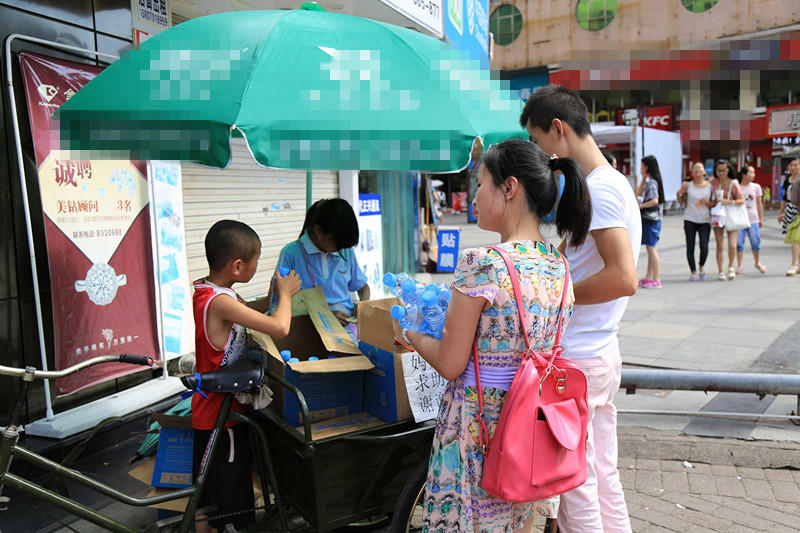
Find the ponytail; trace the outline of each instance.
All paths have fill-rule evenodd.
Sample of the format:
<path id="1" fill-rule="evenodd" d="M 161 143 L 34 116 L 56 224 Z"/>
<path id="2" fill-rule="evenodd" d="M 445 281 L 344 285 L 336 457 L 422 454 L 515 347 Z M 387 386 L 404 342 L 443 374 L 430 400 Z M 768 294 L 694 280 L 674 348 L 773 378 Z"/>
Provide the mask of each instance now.
<path id="1" fill-rule="evenodd" d="M 556 228 L 559 236 L 569 235 L 569 245 L 576 247 L 583 243 L 588 235 L 592 212 L 591 201 L 587 184 L 579 168 L 573 159 L 566 158 L 552 158 L 550 162 L 550 168 L 557 183 L 556 171 L 560 171 L 564 176 L 564 190 L 560 198 L 556 200 Z"/>

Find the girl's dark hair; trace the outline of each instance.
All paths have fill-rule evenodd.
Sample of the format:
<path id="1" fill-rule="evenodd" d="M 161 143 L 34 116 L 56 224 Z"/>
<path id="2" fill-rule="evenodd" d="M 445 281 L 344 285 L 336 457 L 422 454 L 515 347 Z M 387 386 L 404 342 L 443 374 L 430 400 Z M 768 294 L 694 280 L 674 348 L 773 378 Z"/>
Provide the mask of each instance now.
<path id="1" fill-rule="evenodd" d="M 317 200 L 307 211 L 300 236 L 308 230 L 312 230 L 315 226 L 319 226 L 322 233 L 332 236 L 339 250 L 355 246 L 359 241 L 359 230 L 356 216 L 350 204 L 343 198 Z"/>
<path id="2" fill-rule="evenodd" d="M 615 159 L 616 159 L 610 152 L 606 151 L 602 151 L 602 153 L 605 158 L 609 164 L 613 166 Z"/>
<path id="3" fill-rule="evenodd" d="M 718 178 L 717 173 L 717 167 L 720 165 L 726 165 L 728 169 L 728 177 L 732 180 L 738 180 L 738 175 L 729 160 L 724 160 L 719 160 L 715 163 L 714 170 L 714 177 Z"/>
<path id="4" fill-rule="evenodd" d="M 742 181 L 749 171 L 750 168 L 756 169 L 751 165 L 749 164 L 744 164 L 746 165 L 743 165 L 739 172 L 738 178 L 740 182 Z"/>
<path id="5" fill-rule="evenodd" d="M 534 143 L 517 139 L 500 142 L 492 147 L 483 155 L 482 161 L 496 186 L 502 186 L 510 176 L 516 177 L 524 190 L 530 210 L 542 221 L 553 209 L 557 207 L 555 219 L 559 237 L 569 233 L 569 244 L 576 247 L 583 242 L 588 234 L 591 219 L 592 207 L 587 184 L 577 165 L 572 159 L 564 158 L 550 159 L 548 155 Z M 562 172 L 565 179 L 564 190 L 556 206 L 560 185 L 556 171 Z"/>
<path id="6" fill-rule="evenodd" d="M 665 197 L 662 178 L 656 157 L 652 155 L 649 155 L 642 158 L 642 162 L 645 166 L 649 175 L 657 182 L 658 188 L 658 194 L 659 204 L 665 204 Z"/>

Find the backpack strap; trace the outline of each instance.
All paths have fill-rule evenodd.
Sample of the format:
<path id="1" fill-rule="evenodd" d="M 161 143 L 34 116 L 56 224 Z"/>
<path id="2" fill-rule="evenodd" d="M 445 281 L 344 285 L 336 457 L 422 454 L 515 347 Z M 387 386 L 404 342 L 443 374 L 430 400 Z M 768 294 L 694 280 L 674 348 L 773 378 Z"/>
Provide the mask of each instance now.
<path id="1" fill-rule="evenodd" d="M 561 344 L 561 333 L 567 289 L 569 284 L 569 268 L 568 263 L 564 255 L 559 253 L 565 266 L 565 274 L 558 319 L 556 327 L 556 335 L 554 347 L 550 358 L 546 360 L 531 349 L 525 318 L 521 289 L 515 265 L 509 256 L 502 248 L 494 246 L 487 247 L 499 254 L 507 267 L 511 281 L 518 312 L 520 327 L 523 334 L 526 350 L 522 357 L 535 357 L 548 365 L 548 371 L 555 357 L 563 351 Z M 480 430 L 480 438 L 482 449 L 484 453 L 489 449 L 489 433 L 484 418 L 484 413 L 477 344 L 474 340 L 472 348 L 479 410 L 478 419 Z"/>

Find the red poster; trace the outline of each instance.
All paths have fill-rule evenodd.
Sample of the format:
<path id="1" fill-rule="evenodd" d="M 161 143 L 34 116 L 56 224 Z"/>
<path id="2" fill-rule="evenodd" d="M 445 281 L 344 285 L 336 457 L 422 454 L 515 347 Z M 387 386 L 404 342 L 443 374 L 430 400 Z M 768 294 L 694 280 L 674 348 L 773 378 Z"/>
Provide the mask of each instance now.
<path id="1" fill-rule="evenodd" d="M 99 72 L 99 68 L 26 53 L 19 56 L 26 93 L 39 177 L 39 185 L 44 215 L 52 294 L 56 368 L 61 369 L 95 356 L 124 353 L 150 356 L 159 360 L 157 336 L 146 173 L 141 162 L 71 159 L 68 152 L 61 151 L 57 124 L 51 122 L 52 113 Z M 90 368 L 56 382 L 57 395 L 69 394 L 88 386 L 136 371 L 142 368 L 126 364 L 108 364 Z"/>

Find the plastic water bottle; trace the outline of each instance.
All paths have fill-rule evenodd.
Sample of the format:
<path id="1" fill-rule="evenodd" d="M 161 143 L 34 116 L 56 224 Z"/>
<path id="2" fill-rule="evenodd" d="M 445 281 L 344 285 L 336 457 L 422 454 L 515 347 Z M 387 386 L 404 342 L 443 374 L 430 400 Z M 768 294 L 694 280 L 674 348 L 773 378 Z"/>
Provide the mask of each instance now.
<path id="1" fill-rule="evenodd" d="M 338 357 L 335 355 L 330 355 L 326 358 L 330 359 L 334 359 Z"/>
<path id="2" fill-rule="evenodd" d="M 281 276 L 283 277 L 288 276 L 291 271 L 291 269 L 287 267 L 280 267 L 279 271 Z"/>
<path id="3" fill-rule="evenodd" d="M 425 291 L 422 296 L 423 304 L 421 308 L 421 312 L 424 318 L 426 326 L 424 333 L 436 338 L 441 338 L 446 314 L 446 310 L 441 307 L 438 302 L 439 298 L 438 291 Z"/>
<path id="4" fill-rule="evenodd" d="M 401 327 L 416 331 L 422 331 L 424 327 L 424 320 L 417 306 L 413 305 L 409 305 L 405 307 L 401 305 L 394 305 L 390 312 L 391 316 L 398 321 Z"/>
<path id="5" fill-rule="evenodd" d="M 383 282 L 386 287 L 388 287 L 391 294 L 396 297 L 400 297 L 402 293 L 401 285 L 406 279 L 410 279 L 409 275 L 405 273 L 401 273 L 396 275 L 388 271 L 383 277 Z"/>
<path id="6" fill-rule="evenodd" d="M 283 350 L 279 352 L 281 357 L 285 362 L 288 362 L 292 357 L 291 351 L 289 350 Z"/>
<path id="7" fill-rule="evenodd" d="M 318 361 L 319 359 L 319 357 L 314 356 L 310 356 L 308 359 L 308 361 Z"/>
<path id="8" fill-rule="evenodd" d="M 287 363 L 296 363 L 301 361 L 298 358 L 292 357 L 289 359 L 288 359 Z"/>
<path id="9" fill-rule="evenodd" d="M 438 287 L 438 298 L 439 304 L 442 308 L 446 310 L 448 308 L 450 300 L 452 296 L 451 289 L 447 285 L 441 284 Z"/>
<path id="10" fill-rule="evenodd" d="M 403 301 L 409 306 L 418 306 L 421 297 L 424 290 L 424 286 L 413 279 L 410 278 L 403 281 L 401 285 Z"/>

